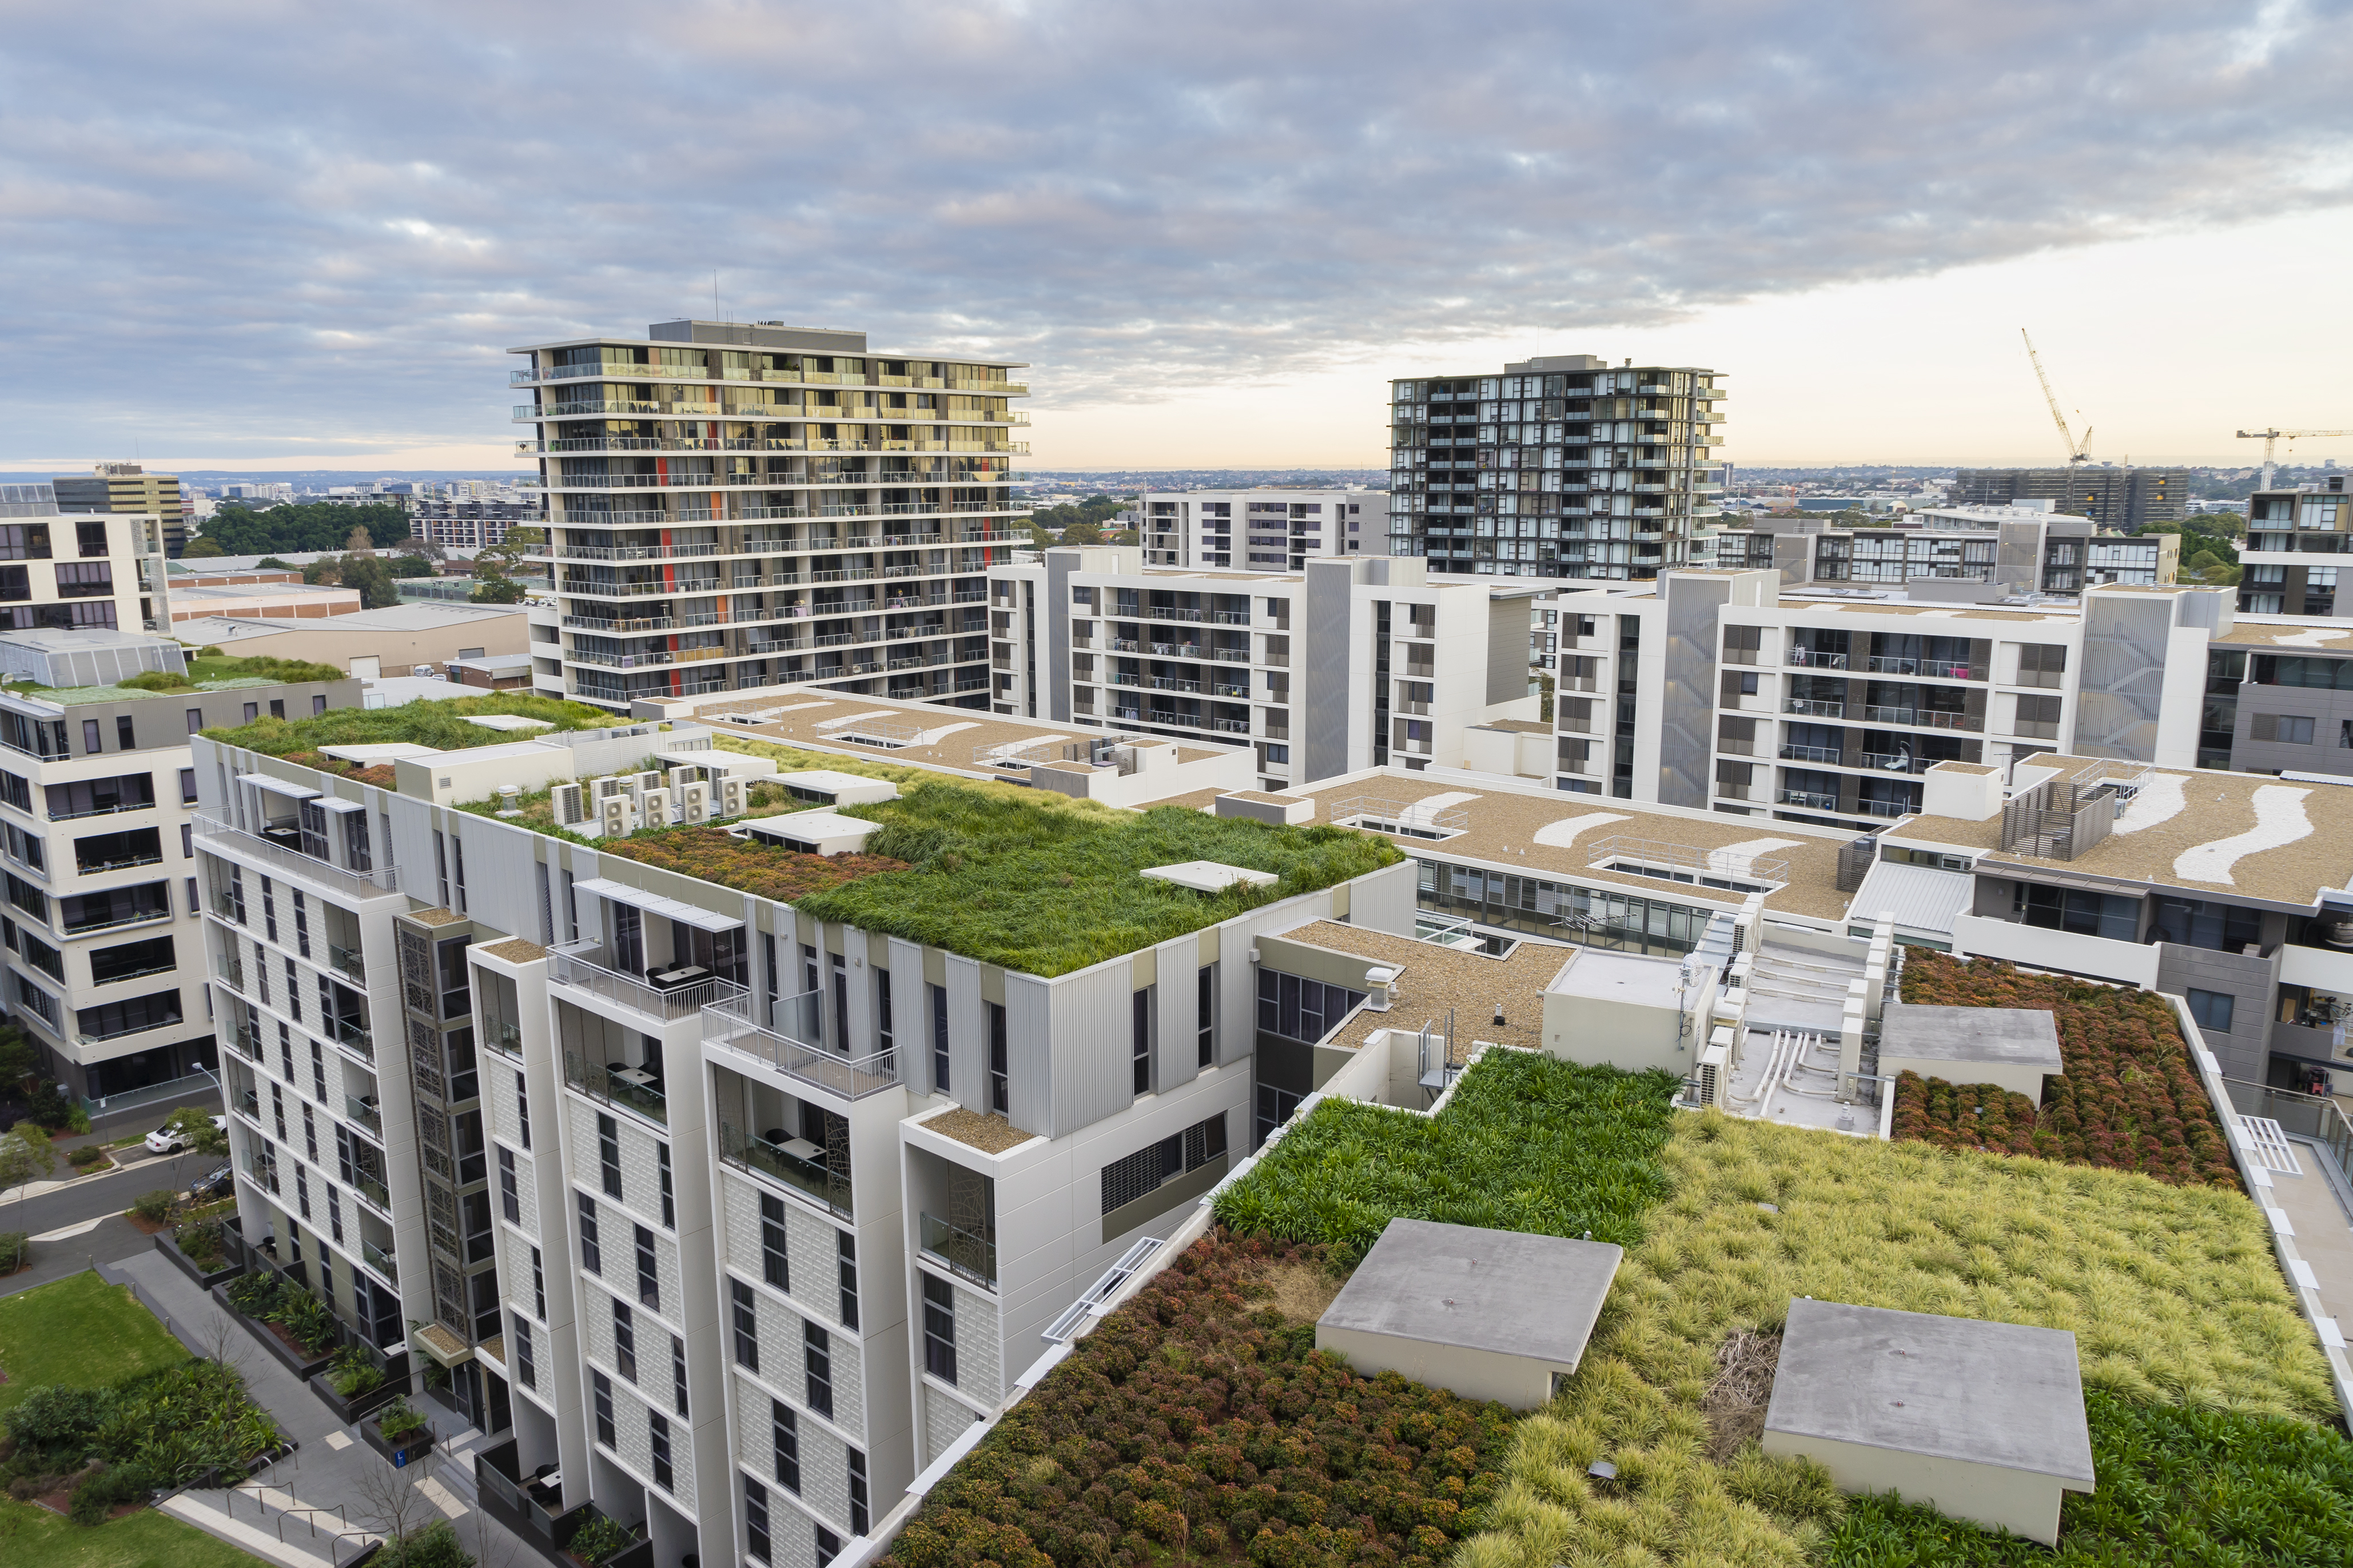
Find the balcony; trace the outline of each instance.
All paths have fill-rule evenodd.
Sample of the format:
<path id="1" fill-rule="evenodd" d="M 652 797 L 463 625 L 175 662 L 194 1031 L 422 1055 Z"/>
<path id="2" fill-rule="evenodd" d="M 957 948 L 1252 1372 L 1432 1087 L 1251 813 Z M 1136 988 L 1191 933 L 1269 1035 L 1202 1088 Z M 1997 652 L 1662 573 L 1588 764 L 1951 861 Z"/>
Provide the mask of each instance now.
<path id="1" fill-rule="evenodd" d="M 1876 817 L 1894 818 L 1911 816 L 1919 808 L 1907 802 L 1864 799 L 1858 802 L 1857 810 L 1862 814 Z"/>
<path id="2" fill-rule="evenodd" d="M 821 1159 L 813 1159 L 794 1150 L 797 1144 L 815 1151 L 815 1145 L 784 1136 L 784 1129 L 772 1129 L 765 1137 L 753 1134 L 722 1122 L 722 1158 L 786 1185 L 846 1220 L 853 1218 L 851 1185 L 848 1177 L 833 1173 Z"/>
<path id="3" fill-rule="evenodd" d="M 372 1034 L 369 1029 L 350 1019 L 337 1017 L 329 1021 L 331 1037 L 340 1045 L 371 1062 L 375 1060 Z"/>
<path id="4" fill-rule="evenodd" d="M 992 1291 L 997 1289 L 997 1247 L 992 1237 L 964 1230 L 930 1213 L 920 1213 L 920 1245 L 923 1257 L 944 1267 L 962 1279 Z"/>
<path id="5" fill-rule="evenodd" d="M 1792 698 L 1786 700 L 1784 711 L 1793 714 L 1836 719 L 1844 717 L 1846 704 L 1842 702 L 1799 699 Z"/>
<path id="6" fill-rule="evenodd" d="M 487 1021 L 480 1037 L 483 1043 L 501 1053 L 520 1059 L 522 1054 L 518 1026 L 511 1022 L 492 1019 Z"/>
<path id="7" fill-rule="evenodd" d="M 1779 746 L 1778 754 L 1781 759 L 1837 765 L 1841 761 L 1842 753 L 1841 748 L 1789 743 Z"/>
<path id="8" fill-rule="evenodd" d="M 857 1100 L 897 1086 L 896 1051 L 882 1051 L 856 1058 L 796 1038 L 751 1020 L 748 992 L 729 1005 L 713 1005 L 703 1011 L 702 1037 L 705 1043 L 722 1046 L 761 1062 L 797 1080 L 815 1086 L 847 1100 Z"/>
<path id="9" fill-rule="evenodd" d="M 353 1123 L 366 1130 L 381 1142 L 384 1136 L 379 1109 L 372 1101 L 346 1095 L 345 1103 L 347 1115 Z"/>
<path id="10" fill-rule="evenodd" d="M 391 1215 L 388 1190 L 383 1181 L 363 1170 L 355 1170 L 352 1177 L 352 1185 L 357 1195 L 366 1202 L 389 1221 Z"/>
<path id="11" fill-rule="evenodd" d="M 396 1260 L 390 1252 L 363 1239 L 361 1245 L 362 1259 L 364 1265 L 385 1281 L 397 1286 L 398 1273 Z"/>
<path id="12" fill-rule="evenodd" d="M 396 869 L 389 866 L 369 872 L 351 871 L 281 846 L 267 838 L 197 815 L 192 818 L 195 837 L 210 841 L 217 849 L 237 858 L 269 867 L 311 880 L 356 900 L 384 897 L 398 890 Z"/>
<path id="13" fill-rule="evenodd" d="M 330 943 L 328 951 L 330 967 L 358 984 L 364 985 L 366 979 L 363 957 L 360 952 Z"/>
<path id="14" fill-rule="evenodd" d="M 1839 810 L 1839 797 L 1836 794 L 1785 789 L 1778 791 L 1778 804 L 1820 810 L 1833 811 Z"/>
<path id="15" fill-rule="evenodd" d="M 669 986 L 636 978 L 603 965 L 604 949 L 586 942 L 558 946 L 552 954 L 551 979 L 666 1022 L 692 1017 L 706 1008 L 747 997 L 745 987 L 713 976 Z"/>
<path id="16" fill-rule="evenodd" d="M 1793 646 L 1787 651 L 1787 663 L 1796 667 L 1837 669 L 1847 669 L 1850 666 L 1849 657 L 1845 654 L 1820 652 L 1802 647 Z"/>
<path id="17" fill-rule="evenodd" d="M 601 1102 L 626 1108 L 658 1123 L 667 1125 L 667 1098 L 655 1079 L 639 1068 L 625 1062 L 607 1064 L 589 1061 L 577 1051 L 566 1049 L 564 1054 L 566 1083 Z"/>

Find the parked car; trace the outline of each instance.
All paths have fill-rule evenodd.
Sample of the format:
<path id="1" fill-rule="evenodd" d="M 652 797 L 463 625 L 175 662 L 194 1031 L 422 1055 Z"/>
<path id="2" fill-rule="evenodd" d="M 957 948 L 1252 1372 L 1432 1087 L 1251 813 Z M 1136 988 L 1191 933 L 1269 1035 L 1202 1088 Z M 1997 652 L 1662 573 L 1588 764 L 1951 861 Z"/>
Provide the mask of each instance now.
<path id="1" fill-rule="evenodd" d="M 191 1201 L 202 1202 L 227 1195 L 233 1189 L 233 1165 L 225 1162 L 190 1184 Z"/>
<path id="2" fill-rule="evenodd" d="M 185 1144 L 178 1133 L 167 1125 L 151 1131 L 143 1141 L 145 1147 L 153 1152 L 161 1155 L 170 1155 L 181 1152 Z M 227 1121 L 226 1116 L 216 1116 L 211 1119 L 216 1130 L 226 1131 Z"/>

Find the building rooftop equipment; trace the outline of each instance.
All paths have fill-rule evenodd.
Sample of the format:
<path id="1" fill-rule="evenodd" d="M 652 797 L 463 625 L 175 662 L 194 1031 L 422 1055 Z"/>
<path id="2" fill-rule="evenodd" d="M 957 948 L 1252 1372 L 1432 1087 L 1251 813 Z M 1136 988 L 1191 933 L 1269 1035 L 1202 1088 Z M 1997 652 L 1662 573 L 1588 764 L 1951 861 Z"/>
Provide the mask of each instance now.
<path id="1" fill-rule="evenodd" d="M 2045 1079 L 2064 1071 L 2054 1015 L 2047 1009 L 1921 1005 L 1889 1001 L 1883 1011 L 1879 1058 L 1881 1075 L 1894 1077 L 1905 1070 L 1961 1085 L 1995 1084 L 2040 1102 Z"/>
<path id="2" fill-rule="evenodd" d="M 1575 1373 L 1622 1258 L 1622 1248 L 1611 1244 L 1400 1218 L 1392 1219 L 1317 1324 L 1317 1347 L 1342 1350 L 1358 1371 L 1394 1370 L 1472 1398 L 1496 1398 L 1524 1409 L 1542 1404 L 1556 1376 Z"/>
<path id="3" fill-rule="evenodd" d="M 2055 1540 L 2060 1491 L 2094 1491 L 2094 1474 L 2074 1335 L 2070 1331 L 1800 1299 L 1791 1301 L 1765 1426 L 1767 1454 L 1810 1456 L 1828 1465 L 1842 1490 L 1894 1490 L 1953 1517 L 2001 1525 L 2051 1545 Z"/>
<path id="4" fill-rule="evenodd" d="M 1206 860 L 1197 860 L 1142 869 L 1138 875 L 1208 893 L 1220 892 L 1238 883 L 1257 887 L 1271 887 L 1281 879 L 1276 874 Z"/>

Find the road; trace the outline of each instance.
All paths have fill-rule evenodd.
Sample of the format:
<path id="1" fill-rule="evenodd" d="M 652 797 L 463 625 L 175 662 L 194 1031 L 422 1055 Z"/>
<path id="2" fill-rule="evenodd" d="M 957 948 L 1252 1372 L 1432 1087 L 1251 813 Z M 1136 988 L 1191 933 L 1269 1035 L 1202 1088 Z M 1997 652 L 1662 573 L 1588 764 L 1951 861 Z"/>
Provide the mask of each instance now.
<path id="1" fill-rule="evenodd" d="M 121 1169 L 19 1200 L 13 1193 L 0 1203 L 0 1230 L 23 1231 L 34 1237 L 32 1268 L 0 1279 L 0 1295 L 12 1294 L 79 1271 L 98 1261 L 112 1261 L 152 1247 L 151 1237 L 121 1216 L 139 1194 L 160 1185 L 194 1180 L 219 1162 L 193 1154 L 176 1162 L 170 1159 L 142 1156 Z M 68 1171 L 60 1161 L 59 1175 Z"/>

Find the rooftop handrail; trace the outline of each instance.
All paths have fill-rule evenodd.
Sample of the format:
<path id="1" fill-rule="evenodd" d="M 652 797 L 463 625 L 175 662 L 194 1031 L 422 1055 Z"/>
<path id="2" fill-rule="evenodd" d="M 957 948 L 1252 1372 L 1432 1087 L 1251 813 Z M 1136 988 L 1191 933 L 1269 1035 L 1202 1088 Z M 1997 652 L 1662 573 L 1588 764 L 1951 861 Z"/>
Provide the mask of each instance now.
<path id="1" fill-rule="evenodd" d="M 191 817 L 195 837 L 223 842 L 243 854 L 297 875 L 311 878 L 358 898 L 374 898 L 398 890 L 397 870 L 390 865 L 367 872 L 354 871 L 280 846 L 268 838 L 200 815 Z"/>

